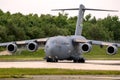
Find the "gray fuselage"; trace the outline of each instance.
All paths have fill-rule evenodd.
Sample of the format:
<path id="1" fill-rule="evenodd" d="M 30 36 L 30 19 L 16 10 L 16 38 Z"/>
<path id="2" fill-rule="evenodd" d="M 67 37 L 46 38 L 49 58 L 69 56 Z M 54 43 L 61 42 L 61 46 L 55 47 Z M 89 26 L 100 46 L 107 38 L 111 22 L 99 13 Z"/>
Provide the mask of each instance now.
<path id="1" fill-rule="evenodd" d="M 77 44 L 72 41 L 77 38 L 78 40 L 78 38 L 82 40 L 87 40 L 82 36 L 77 36 L 73 35 L 75 36 L 66 36 L 68 37 L 64 36 L 58 36 L 49 38 L 45 46 L 45 49 L 46 57 L 57 57 L 59 61 L 60 60 L 67 60 L 74 57 L 80 57 L 80 56 L 82 53 L 80 48 L 80 44 L 82 43 Z"/>

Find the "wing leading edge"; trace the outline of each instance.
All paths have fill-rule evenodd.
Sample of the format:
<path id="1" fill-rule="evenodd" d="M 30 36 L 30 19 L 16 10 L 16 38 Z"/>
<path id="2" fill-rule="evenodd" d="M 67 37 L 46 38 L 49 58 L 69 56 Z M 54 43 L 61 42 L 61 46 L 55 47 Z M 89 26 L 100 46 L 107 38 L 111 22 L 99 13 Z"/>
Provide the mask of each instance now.
<path id="1" fill-rule="evenodd" d="M 108 46 L 114 45 L 118 47 L 120 47 L 120 44 L 118 43 L 107 42 L 94 40 L 83 40 L 79 39 L 75 39 L 72 41 L 79 43 L 89 43 L 93 45 L 97 45 Z"/>
<path id="2" fill-rule="evenodd" d="M 10 44 L 23 45 L 25 45 L 29 43 L 30 42 L 45 43 L 48 39 L 49 38 L 42 38 L 38 39 L 28 40 L 18 41 L 14 41 L 10 42 L 0 43 L 0 46 L 8 46 L 6 45 Z"/>

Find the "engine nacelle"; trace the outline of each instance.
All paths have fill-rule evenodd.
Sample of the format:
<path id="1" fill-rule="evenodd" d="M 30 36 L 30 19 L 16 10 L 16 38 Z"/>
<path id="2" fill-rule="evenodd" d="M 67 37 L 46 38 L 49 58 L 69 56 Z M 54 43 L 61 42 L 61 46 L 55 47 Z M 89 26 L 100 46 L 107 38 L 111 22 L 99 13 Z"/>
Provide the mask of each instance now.
<path id="1" fill-rule="evenodd" d="M 26 47 L 27 47 L 27 50 L 31 52 L 33 52 L 37 50 L 38 48 L 38 44 L 35 42 L 29 42 Z"/>
<path id="2" fill-rule="evenodd" d="M 107 50 L 107 54 L 112 55 L 117 54 L 115 53 L 119 50 L 118 49 L 116 46 L 108 46 L 106 50 Z"/>
<path id="3" fill-rule="evenodd" d="M 7 47 L 6 47 L 9 52 L 14 53 L 17 51 L 17 45 L 15 44 L 11 44 L 13 43 L 9 44 L 8 43 Z"/>
<path id="4" fill-rule="evenodd" d="M 92 47 L 92 45 L 88 43 L 85 43 L 81 45 L 82 52 L 86 53 L 91 51 Z"/>

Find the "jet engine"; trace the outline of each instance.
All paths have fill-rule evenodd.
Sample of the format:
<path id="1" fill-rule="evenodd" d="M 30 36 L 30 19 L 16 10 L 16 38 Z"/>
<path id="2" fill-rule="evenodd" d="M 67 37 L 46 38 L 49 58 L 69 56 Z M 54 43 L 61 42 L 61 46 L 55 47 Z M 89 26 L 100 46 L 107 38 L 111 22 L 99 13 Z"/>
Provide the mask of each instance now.
<path id="1" fill-rule="evenodd" d="M 7 47 L 6 47 L 9 52 L 13 53 L 17 51 L 17 45 L 12 43 L 10 44 L 8 44 Z"/>
<path id="2" fill-rule="evenodd" d="M 82 52 L 86 53 L 91 51 L 92 47 L 92 45 L 88 43 L 85 43 L 81 45 Z"/>
<path id="3" fill-rule="evenodd" d="M 117 54 L 115 53 L 119 50 L 118 49 L 116 46 L 108 46 L 106 50 L 107 50 L 107 54 L 112 55 Z"/>
<path id="4" fill-rule="evenodd" d="M 27 50 L 31 52 L 33 52 L 37 50 L 38 48 L 38 44 L 35 42 L 29 42 L 26 47 L 27 47 Z"/>

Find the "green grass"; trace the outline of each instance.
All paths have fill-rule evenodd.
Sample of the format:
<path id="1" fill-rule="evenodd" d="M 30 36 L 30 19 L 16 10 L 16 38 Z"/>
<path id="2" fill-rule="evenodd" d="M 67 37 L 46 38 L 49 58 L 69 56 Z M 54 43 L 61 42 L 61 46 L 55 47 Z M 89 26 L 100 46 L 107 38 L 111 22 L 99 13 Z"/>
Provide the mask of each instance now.
<path id="1" fill-rule="evenodd" d="M 105 71 L 103 70 L 104 71 L 100 70 L 77 70 L 63 69 L 47 69 L 41 68 L 43 69 L 37 68 L 38 69 L 30 68 L 0 68 L 0 78 L 17 78 L 28 77 L 28 75 L 120 75 L 120 71 Z"/>
<path id="2" fill-rule="evenodd" d="M 90 59 L 101 60 L 101 59 L 104 60 L 120 60 L 120 50 L 119 48 L 117 54 L 113 55 L 108 55 L 106 51 L 106 46 L 105 46 L 102 48 L 101 48 L 98 46 L 93 46 L 93 47 L 90 53 L 85 53 L 84 56 L 86 59 Z"/>
<path id="3" fill-rule="evenodd" d="M 38 50 L 35 52 L 30 52 L 25 50 L 25 51 L 20 52 L 22 53 L 17 52 L 11 55 L 6 55 L 0 56 L 0 61 L 5 61 L 3 60 L 7 61 L 12 60 L 12 61 L 16 60 L 14 61 L 19 60 L 43 60 L 43 59 L 45 56 L 44 50 Z"/>
<path id="4" fill-rule="evenodd" d="M 0 51 L 3 51 L 7 48 L 4 47 L 0 47 Z"/>

